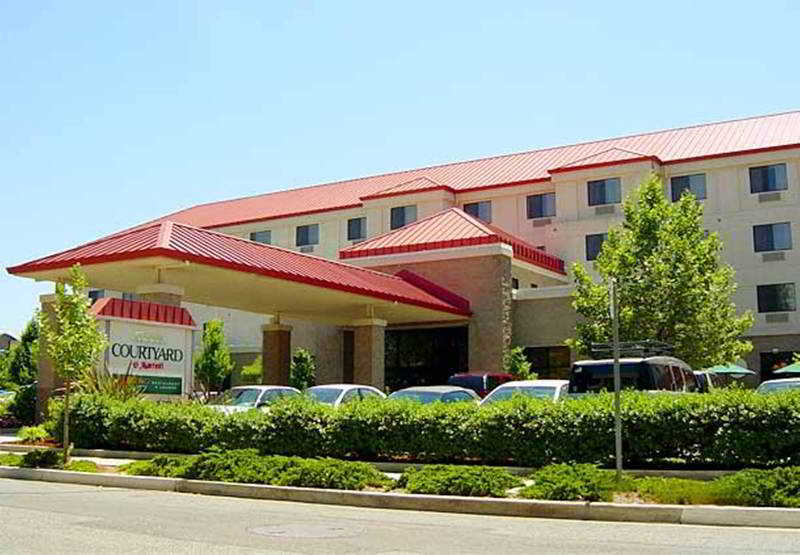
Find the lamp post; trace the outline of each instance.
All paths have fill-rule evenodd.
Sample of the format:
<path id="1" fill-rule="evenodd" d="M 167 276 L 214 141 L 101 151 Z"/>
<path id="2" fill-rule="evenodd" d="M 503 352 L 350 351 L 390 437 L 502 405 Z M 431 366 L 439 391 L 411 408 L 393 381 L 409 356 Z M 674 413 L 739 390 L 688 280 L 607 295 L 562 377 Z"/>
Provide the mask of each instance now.
<path id="1" fill-rule="evenodd" d="M 621 386 L 620 363 L 619 320 L 619 310 L 617 294 L 617 283 L 616 279 L 612 279 L 610 283 L 610 305 L 612 324 L 613 371 L 614 379 L 614 407 L 615 429 L 615 443 L 616 475 L 618 482 L 622 476 L 622 431 L 621 418 L 620 395 Z"/>

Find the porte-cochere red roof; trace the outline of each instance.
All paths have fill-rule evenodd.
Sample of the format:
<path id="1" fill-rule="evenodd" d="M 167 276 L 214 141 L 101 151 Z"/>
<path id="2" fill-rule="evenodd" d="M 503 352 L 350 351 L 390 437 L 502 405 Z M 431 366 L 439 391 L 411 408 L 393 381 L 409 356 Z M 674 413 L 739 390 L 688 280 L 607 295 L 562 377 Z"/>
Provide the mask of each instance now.
<path id="1" fill-rule="evenodd" d="M 96 316 L 128 319 L 190 327 L 195 327 L 196 325 L 189 311 L 185 308 L 148 302 L 127 300 L 118 298 L 107 297 L 99 299 L 92 305 L 90 312 Z"/>

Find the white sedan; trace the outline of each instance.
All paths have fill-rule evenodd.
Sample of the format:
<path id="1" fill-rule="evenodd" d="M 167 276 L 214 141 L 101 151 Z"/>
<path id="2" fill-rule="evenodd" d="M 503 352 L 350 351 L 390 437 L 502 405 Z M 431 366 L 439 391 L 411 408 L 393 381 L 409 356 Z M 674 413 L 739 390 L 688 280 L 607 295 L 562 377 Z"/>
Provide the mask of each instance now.
<path id="1" fill-rule="evenodd" d="M 800 378 L 785 378 L 781 379 L 777 379 L 765 381 L 760 384 L 756 390 L 757 393 L 773 394 L 788 391 L 800 391 Z"/>
<path id="2" fill-rule="evenodd" d="M 250 386 L 241 386 L 235 387 L 228 391 L 216 402 L 208 406 L 214 409 L 225 414 L 231 414 L 239 412 L 243 412 L 255 408 L 264 408 L 276 401 L 283 398 L 302 395 L 296 388 L 285 386 L 261 385 L 252 385 Z"/>
<path id="3" fill-rule="evenodd" d="M 481 405 L 486 405 L 491 403 L 510 399 L 516 394 L 538 399 L 553 401 L 558 401 L 564 399 L 568 393 L 569 380 L 559 380 L 545 379 L 543 380 L 537 380 L 515 381 L 507 382 L 494 389 L 488 396 L 481 401 Z"/>
<path id="4" fill-rule="evenodd" d="M 318 402 L 330 405 L 336 407 L 349 402 L 370 398 L 386 398 L 385 394 L 376 388 L 368 385 L 348 384 L 328 384 L 308 388 L 305 392 L 310 398 Z"/>

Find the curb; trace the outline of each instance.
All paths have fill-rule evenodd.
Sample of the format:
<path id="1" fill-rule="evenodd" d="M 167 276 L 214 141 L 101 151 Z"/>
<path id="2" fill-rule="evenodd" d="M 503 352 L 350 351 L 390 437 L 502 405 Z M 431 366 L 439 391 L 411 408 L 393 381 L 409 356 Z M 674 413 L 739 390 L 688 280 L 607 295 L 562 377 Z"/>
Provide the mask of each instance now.
<path id="1" fill-rule="evenodd" d="M 740 526 L 800 529 L 800 509 L 719 507 L 712 506 L 644 505 L 591 502 L 569 502 L 465 497 L 354 491 L 218 482 L 155 477 L 84 473 L 58 470 L 0 467 L 0 478 L 7 478 L 110 487 L 272 500 L 374 508 L 559 519 L 729 526 Z"/>
<path id="2" fill-rule="evenodd" d="M 626 473 L 636 477 L 657 477 L 690 479 L 708 481 L 727 475 L 735 473 L 735 470 L 691 470 L 625 469 Z M 148 460 L 159 455 L 181 456 L 186 454 L 154 452 L 108 450 L 102 449 L 88 449 L 74 448 L 71 452 L 73 456 L 141 460 Z M 417 463 L 377 462 L 366 461 L 382 472 L 401 473 L 408 468 L 423 468 L 431 464 Z M 0 452 L 24 453 L 36 449 L 48 449 L 49 447 L 12 444 L 0 444 Z M 530 467 L 497 466 L 491 467 L 505 470 L 514 475 L 527 476 L 537 469 Z"/>

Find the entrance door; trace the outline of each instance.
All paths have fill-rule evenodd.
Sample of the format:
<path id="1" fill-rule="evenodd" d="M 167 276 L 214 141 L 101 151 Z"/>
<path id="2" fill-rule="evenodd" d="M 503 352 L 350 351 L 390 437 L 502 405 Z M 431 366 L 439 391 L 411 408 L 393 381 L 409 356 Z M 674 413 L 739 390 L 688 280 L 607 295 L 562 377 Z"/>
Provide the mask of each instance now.
<path id="1" fill-rule="evenodd" d="M 455 327 L 397 330 L 387 329 L 385 335 L 385 384 L 393 391 L 415 385 L 441 385 L 446 383 L 448 377 L 458 372 L 467 372 L 468 335 L 466 326 Z"/>

